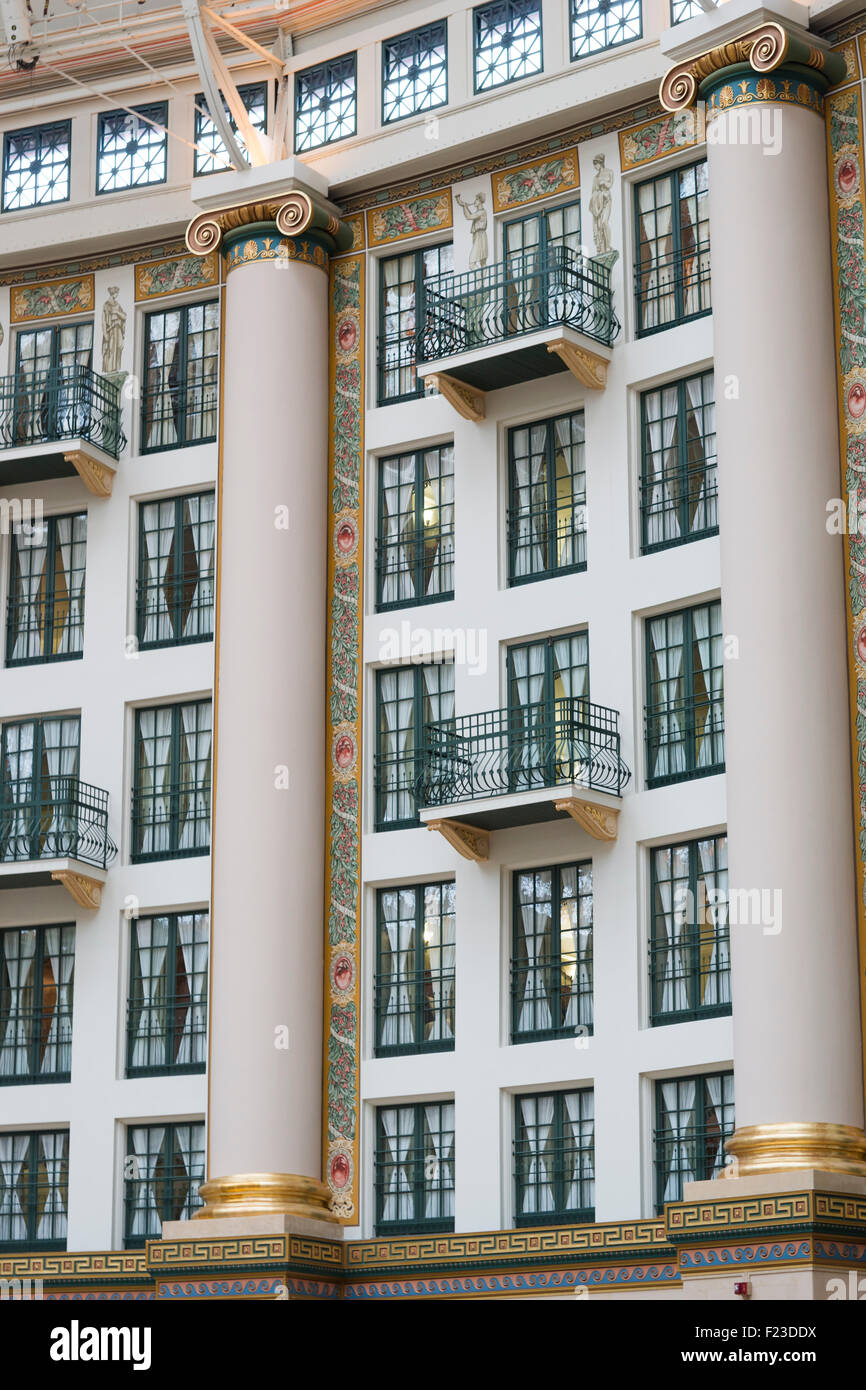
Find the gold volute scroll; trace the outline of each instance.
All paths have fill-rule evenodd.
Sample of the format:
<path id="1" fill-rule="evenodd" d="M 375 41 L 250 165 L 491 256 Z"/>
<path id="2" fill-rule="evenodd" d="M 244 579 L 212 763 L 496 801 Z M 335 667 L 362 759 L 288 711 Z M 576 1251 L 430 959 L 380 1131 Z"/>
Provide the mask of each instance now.
<path id="1" fill-rule="evenodd" d="M 331 1192 L 325 1183 L 308 1176 L 282 1173 L 249 1173 L 210 1179 L 199 1186 L 199 1192 L 206 1204 L 192 1215 L 192 1219 L 244 1218 L 285 1214 L 332 1222 L 339 1220 L 329 1208 Z"/>
<path id="2" fill-rule="evenodd" d="M 469 386 L 445 373 L 435 373 L 428 376 L 425 380 L 430 381 L 461 417 L 474 422 L 479 422 L 485 418 L 486 412 L 485 393 Z"/>
<path id="3" fill-rule="evenodd" d="M 561 338 L 547 344 L 547 351 L 559 356 L 573 376 L 583 385 L 589 389 L 600 390 L 606 386 L 608 360 L 600 355 L 593 352 L 566 339 Z"/>
<path id="4" fill-rule="evenodd" d="M 462 857 L 474 862 L 485 862 L 489 857 L 489 831 L 454 820 L 443 819 L 427 822 L 427 830 L 439 832 Z"/>
<path id="5" fill-rule="evenodd" d="M 73 870 L 52 871 L 51 878 L 64 886 L 79 906 L 91 910 L 99 909 L 101 902 L 103 885 L 102 881 Z"/>
<path id="6" fill-rule="evenodd" d="M 756 1174 L 812 1169 L 866 1178 L 866 1133 L 857 1127 L 813 1122 L 809 1123 L 781 1123 L 740 1127 L 726 1142 L 726 1149 L 735 1159 L 734 1171 L 727 1170 L 726 1176 L 738 1177 Z"/>
<path id="7" fill-rule="evenodd" d="M 115 470 L 95 458 L 84 450 L 74 450 L 64 453 L 64 460 L 73 466 L 90 492 L 95 496 L 105 498 L 111 496 Z"/>
<path id="8" fill-rule="evenodd" d="M 617 837 L 619 811 L 574 797 L 568 797 L 555 802 L 555 809 L 559 812 L 565 812 L 594 838 L 601 841 L 614 841 Z"/>

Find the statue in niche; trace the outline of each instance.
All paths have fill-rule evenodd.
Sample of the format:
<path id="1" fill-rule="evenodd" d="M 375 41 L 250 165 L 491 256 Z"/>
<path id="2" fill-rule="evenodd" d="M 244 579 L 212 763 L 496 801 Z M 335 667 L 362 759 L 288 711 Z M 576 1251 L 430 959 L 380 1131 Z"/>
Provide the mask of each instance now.
<path id="1" fill-rule="evenodd" d="M 119 287 L 108 287 L 109 298 L 104 303 L 102 313 L 103 343 L 103 374 L 108 376 L 116 374 L 121 370 L 121 359 L 125 336 L 126 312 L 117 300 Z"/>
<path id="2" fill-rule="evenodd" d="M 470 270 L 486 266 L 489 255 L 487 233 L 487 215 L 484 194 L 479 191 L 471 205 L 467 204 L 459 194 L 455 195 L 457 203 L 462 207 L 465 216 L 470 223 L 472 242 L 469 263 Z"/>
<path id="3" fill-rule="evenodd" d="M 600 153 L 592 158 L 595 171 L 589 203 L 589 210 L 593 220 L 593 232 L 596 255 L 606 255 L 611 252 L 610 231 L 610 218 L 612 203 L 612 189 L 615 173 L 605 167 L 605 155 Z"/>

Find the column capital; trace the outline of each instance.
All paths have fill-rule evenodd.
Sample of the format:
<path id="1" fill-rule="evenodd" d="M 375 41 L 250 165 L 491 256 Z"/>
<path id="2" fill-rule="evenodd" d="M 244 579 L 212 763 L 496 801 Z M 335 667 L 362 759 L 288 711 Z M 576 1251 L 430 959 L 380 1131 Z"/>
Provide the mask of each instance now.
<path id="1" fill-rule="evenodd" d="M 202 256 L 221 247 L 226 255 L 231 245 L 241 238 L 255 239 L 258 232 L 291 239 L 301 238 L 304 245 L 318 247 L 330 255 L 344 251 L 352 246 L 352 228 L 340 217 L 340 211 L 327 197 L 327 186 L 321 178 L 293 159 L 256 169 L 193 180 L 193 200 L 203 210 L 188 224 L 185 243 L 193 254 Z M 233 263 L 243 263 L 244 257 L 235 257 Z M 312 260 L 312 256 L 302 255 L 299 259 Z"/>

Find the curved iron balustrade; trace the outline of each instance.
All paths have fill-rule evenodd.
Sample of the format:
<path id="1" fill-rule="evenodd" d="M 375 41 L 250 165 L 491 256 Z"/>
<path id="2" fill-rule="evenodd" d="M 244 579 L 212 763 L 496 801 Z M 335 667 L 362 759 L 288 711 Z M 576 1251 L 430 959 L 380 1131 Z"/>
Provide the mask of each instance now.
<path id="1" fill-rule="evenodd" d="M 0 448 L 12 448 L 81 438 L 95 444 L 116 460 L 127 441 L 121 425 L 119 386 L 80 364 L 72 364 L 35 372 L 22 372 L 0 379 Z"/>
<path id="2" fill-rule="evenodd" d="M 578 696 L 467 716 L 424 726 L 423 770 L 416 787 L 419 805 L 426 807 L 444 806 L 464 801 L 564 785 L 573 785 L 621 796 L 632 774 L 621 757 L 618 712 Z"/>
<path id="3" fill-rule="evenodd" d="M 547 328 L 568 327 L 610 347 L 620 331 L 620 323 L 613 309 L 609 267 L 566 247 L 552 247 L 545 253 L 534 251 L 509 256 L 504 262 L 456 275 L 444 274 L 422 281 L 416 340 L 416 361 L 428 362 L 498 343 Z"/>
<path id="4" fill-rule="evenodd" d="M 108 833 L 108 793 L 75 777 L 61 775 L 4 781 L 0 785 L 0 863 L 33 861 L 39 859 L 72 858 L 104 869 L 117 853 L 117 847 Z"/>

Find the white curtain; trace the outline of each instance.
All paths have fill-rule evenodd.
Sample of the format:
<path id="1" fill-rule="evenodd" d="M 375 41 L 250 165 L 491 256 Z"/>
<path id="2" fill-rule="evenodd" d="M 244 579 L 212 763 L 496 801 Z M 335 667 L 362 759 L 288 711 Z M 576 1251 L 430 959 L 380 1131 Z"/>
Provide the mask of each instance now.
<path id="1" fill-rule="evenodd" d="M 703 469 L 700 488 L 691 518 L 692 531 L 699 531 L 716 525 L 718 520 L 717 503 L 718 471 L 715 449 L 715 406 L 712 398 L 713 380 L 711 373 L 704 376 L 687 378 L 686 385 L 689 407 L 694 423 L 694 439 L 701 438 L 703 454 Z M 704 402 L 704 386 L 707 398 Z"/>
<path id="2" fill-rule="evenodd" d="M 555 1203 L 553 1185 L 554 1174 L 549 1164 L 548 1148 L 554 1113 L 554 1096 L 532 1097 L 521 1100 L 521 1110 L 525 1154 L 529 1159 L 523 1187 L 521 1214 L 539 1214 L 553 1211 Z"/>
<path id="3" fill-rule="evenodd" d="M 3 959 L 9 986 L 9 1010 L 0 1050 L 0 1076 L 26 1075 L 30 1070 L 30 1041 L 31 1033 L 24 998 L 32 998 L 32 983 L 29 979 L 35 951 L 36 931 L 22 931 L 14 934 L 6 934 L 4 942 L 5 950 Z"/>
<path id="4" fill-rule="evenodd" d="M 548 484 L 555 496 L 556 536 L 550 539 L 549 550 L 554 552 L 557 568 L 586 562 L 586 535 L 585 512 L 586 498 L 584 464 L 584 430 L 582 417 L 558 417 L 554 423 L 556 446 L 553 471 Z M 561 458 L 568 481 L 565 498 L 560 503 L 558 490 L 559 482 L 557 467 Z M 554 558 L 551 553 L 549 566 Z"/>
<path id="5" fill-rule="evenodd" d="M 385 794 L 384 820 L 388 822 L 409 819 L 413 813 L 414 801 L 411 786 L 412 761 L 406 754 L 414 734 L 414 682 L 412 669 L 407 667 L 382 674 L 380 688 L 380 707 L 384 715 L 385 728 L 380 731 L 382 765 L 380 771 L 380 782 Z"/>
<path id="6" fill-rule="evenodd" d="M 704 607 L 693 610 L 694 629 L 705 688 L 705 695 L 702 703 L 696 695 L 694 713 L 696 762 L 698 767 L 708 767 L 722 760 L 721 703 L 715 699 L 714 681 L 720 678 L 720 670 L 713 670 L 713 648 L 715 641 L 710 634 L 710 621 L 711 609 Z"/>
<path id="7" fill-rule="evenodd" d="M 434 912 L 429 918 L 425 909 L 425 940 L 432 957 L 425 984 L 429 981 L 433 996 L 433 1018 L 430 1032 L 426 1040 L 435 1041 L 454 1038 L 453 1030 L 455 943 L 454 885 L 449 883 L 442 889 L 440 914 L 440 898 L 438 888 L 428 890 L 434 898 Z M 428 930 L 431 938 L 427 943 Z"/>
<path id="8" fill-rule="evenodd" d="M 565 1120 L 573 1146 L 573 1164 L 565 1199 L 566 1211 L 594 1207 L 594 1135 L 591 1129 L 581 1137 L 581 1121 L 585 1123 L 594 1118 L 594 1097 L 592 1091 L 568 1092 L 564 1095 L 565 1108 Z"/>
<path id="9" fill-rule="evenodd" d="M 665 1202 L 679 1199 L 682 1195 L 683 1185 L 695 1179 L 694 1162 L 694 1116 L 695 1082 L 691 1080 L 662 1083 L 662 1096 L 664 1108 L 665 1130 L 662 1137 L 670 1142 L 665 1143 L 665 1162 L 667 1173 L 663 1198 Z"/>
<path id="10" fill-rule="evenodd" d="M 551 925 L 550 872 L 543 874 L 521 874 L 519 879 L 520 919 L 526 956 L 526 967 L 517 1032 L 540 1031 L 551 1029 L 553 1022 L 548 992 L 545 982 L 545 967 L 539 963 L 543 952 L 549 952 Z M 547 898 L 537 902 L 536 885 L 547 888 Z"/>
<path id="11" fill-rule="evenodd" d="M 198 1169 L 198 1159 L 203 1150 L 204 1140 L 204 1125 L 176 1125 L 175 1130 L 175 1138 L 177 1146 L 180 1150 L 187 1177 L 187 1183 L 184 1203 L 178 1218 L 182 1220 L 189 1220 L 202 1203 L 198 1199 L 198 1189 L 204 1174 Z"/>
<path id="12" fill-rule="evenodd" d="M 177 921 L 178 937 L 182 952 L 189 998 L 182 1034 L 176 1060 L 178 1064 L 203 1063 L 206 1059 L 206 1013 L 208 978 L 208 944 L 207 935 L 202 936 L 200 923 L 202 919 L 196 914 L 182 914 Z"/>
<path id="13" fill-rule="evenodd" d="M 23 1165 L 28 1156 L 29 1138 L 26 1134 L 14 1133 L 0 1135 L 0 1177 L 2 1184 L 0 1195 L 0 1239 L 7 1241 L 24 1241 L 28 1236 L 25 1214 L 20 1201 L 17 1185 Z"/>
<path id="14" fill-rule="evenodd" d="M 384 1047 L 396 1046 L 417 1041 L 414 1036 L 414 1012 L 407 977 L 411 962 L 415 921 L 415 889 L 383 892 L 382 899 L 383 918 L 389 944 L 391 965 L 388 999 L 381 1025 L 380 1045 Z"/>
<path id="15" fill-rule="evenodd" d="M 35 730 L 35 724 L 31 721 L 9 728 L 6 732 L 6 765 L 3 770 L 6 781 L 5 793 L 10 805 L 4 811 L 4 818 L 12 811 L 9 823 L 8 837 L 3 845 L 3 860 L 13 860 L 30 855 L 30 843 L 36 827 L 37 817 L 32 804 L 36 794 L 33 783 Z"/>
<path id="16" fill-rule="evenodd" d="M 413 1138 L 414 1112 L 410 1109 L 385 1109 L 381 1112 L 385 1138 L 388 1150 L 388 1173 L 382 1212 L 382 1221 L 409 1221 L 413 1215 L 413 1186 L 406 1171 L 406 1160 Z"/>
<path id="17" fill-rule="evenodd" d="M 407 533 L 412 537 L 413 547 L 419 542 L 414 530 L 415 523 L 412 503 L 415 480 L 415 455 L 411 454 L 382 460 L 383 533 L 380 540 L 383 554 L 382 569 L 382 603 L 392 603 L 415 600 L 415 572 L 406 551 L 405 540 Z"/>
<path id="18" fill-rule="evenodd" d="M 645 459 L 650 471 L 644 481 L 646 516 L 646 545 L 653 545 L 661 542 L 679 539 L 681 532 L 679 506 L 679 465 L 677 440 L 678 408 L 677 391 L 674 387 L 648 393 L 645 398 L 645 415 L 648 437 L 648 451 Z"/>
<path id="19" fill-rule="evenodd" d="M 723 1078 L 719 1076 L 709 1076 L 705 1078 L 711 1105 L 715 1113 L 719 1129 L 719 1136 L 715 1152 L 712 1157 L 712 1164 L 711 1171 L 704 1176 L 715 1177 L 724 1165 L 724 1146 L 722 1098 L 723 1090 Z"/>
<path id="20" fill-rule="evenodd" d="M 515 545 L 514 572 L 516 577 L 537 573 L 546 568 L 545 553 L 539 531 L 539 520 L 542 528 L 546 528 L 546 511 L 543 505 L 543 491 L 539 486 L 545 462 L 546 452 L 547 424 L 542 423 L 517 432 L 514 443 L 515 491 L 516 508 L 512 524 L 515 528 Z M 541 495 L 541 513 L 539 517 L 539 495 Z"/>
<path id="21" fill-rule="evenodd" d="M 425 1216 L 433 1218 L 453 1217 L 454 1209 L 453 1155 L 454 1149 L 454 1104 L 425 1106 L 426 1129 L 432 1145 L 435 1162 L 435 1177 L 430 1181 L 425 1182 Z"/>
<path id="22" fill-rule="evenodd" d="M 588 640 L 585 633 L 557 639 L 552 644 L 554 683 L 553 731 L 558 779 L 564 775 L 576 782 L 589 775 L 589 762 L 591 752 L 586 724 L 588 714 L 585 703 L 588 692 Z"/>
<path id="23" fill-rule="evenodd" d="M 640 185 L 638 189 L 638 207 L 645 239 L 639 242 L 642 318 L 641 327 L 646 329 L 672 322 L 676 318 L 675 279 L 672 232 L 672 207 L 670 203 L 656 204 L 655 193 L 670 189 L 668 179 Z"/>
<path id="24" fill-rule="evenodd" d="M 170 836 L 171 798 L 169 756 L 170 752 L 172 717 L 171 708 L 164 707 L 157 709 L 145 709 L 140 712 L 140 728 L 139 751 L 142 762 L 139 778 L 139 852 L 143 854 L 155 854 L 169 849 Z"/>
<path id="25" fill-rule="evenodd" d="M 142 528 L 145 548 L 146 584 L 145 592 L 142 596 L 145 606 L 145 622 L 143 641 L 147 643 L 167 640 L 174 636 L 172 625 L 174 616 L 166 604 L 164 582 L 174 540 L 174 501 L 145 504 L 143 508 Z"/>
<path id="26" fill-rule="evenodd" d="M 168 921 L 164 916 L 151 919 L 139 919 L 136 924 L 135 939 L 139 968 L 141 992 L 141 1004 L 136 1031 L 132 1061 L 134 1067 L 163 1066 L 166 1062 L 164 1003 L 165 987 L 164 972 L 169 930 Z M 161 996 L 163 1003 L 156 1002 Z"/>
<path id="27" fill-rule="evenodd" d="M 176 390 L 171 381 L 171 373 L 179 352 L 180 313 L 175 311 L 163 317 L 154 316 L 150 321 L 152 335 L 147 346 L 147 399 L 146 414 L 148 447 L 168 447 L 178 442 L 174 414 L 176 407 Z"/>
<path id="28" fill-rule="evenodd" d="M 46 533 L 44 527 L 40 533 L 40 538 L 33 544 L 22 543 L 22 538 L 17 538 L 15 545 L 15 557 L 18 563 L 20 579 L 18 591 L 12 595 L 17 604 L 14 611 L 15 637 L 12 653 L 13 662 L 34 658 L 43 654 L 44 608 L 40 593 L 47 557 Z"/>
<path id="29" fill-rule="evenodd" d="M 137 1181 L 131 1229 L 131 1236 L 159 1236 L 161 1232 L 161 1214 L 156 1202 L 152 1183 L 157 1164 L 161 1158 L 165 1132 L 164 1127 L 156 1127 L 149 1130 L 145 1128 L 132 1128 L 131 1134 L 137 1166 Z"/>
<path id="30" fill-rule="evenodd" d="M 193 539 L 196 562 L 195 587 L 184 623 L 183 636 L 194 636 L 213 632 L 215 495 L 211 493 L 187 500 L 184 505 L 184 515 Z M 190 576 L 183 575 L 187 583 Z"/>
<path id="31" fill-rule="evenodd" d="M 83 645 L 83 609 L 85 576 L 86 516 L 59 517 L 56 526 L 58 543 L 60 548 L 67 589 L 67 599 L 68 603 L 66 619 L 56 650 L 61 653 L 81 652 Z M 55 577 L 55 594 L 57 590 L 57 581 Z M 58 636 L 55 630 L 55 644 Z"/>
<path id="32" fill-rule="evenodd" d="M 688 849 L 681 847 L 673 851 L 669 877 L 666 861 L 666 851 L 656 851 L 657 875 L 657 885 L 662 907 L 666 946 L 663 957 L 664 963 L 662 982 L 661 1013 L 668 1013 L 688 1009 L 688 996 L 682 944 L 682 927 L 687 926 L 679 903 L 674 902 L 673 886 L 672 882 L 688 871 Z"/>
<path id="33" fill-rule="evenodd" d="M 37 1239 L 59 1239 L 66 1236 L 66 1220 L 65 1193 L 63 1181 L 63 1166 L 67 1136 L 64 1132 L 41 1134 L 39 1140 L 45 1171 L 46 1190 L 44 1203 L 37 1228 Z"/>
<path id="34" fill-rule="evenodd" d="M 593 1004 L 591 958 L 592 938 L 592 896 L 588 894 L 578 895 L 578 867 L 570 866 L 560 870 L 561 892 L 560 919 L 561 953 L 576 953 L 577 959 L 572 955 L 571 989 L 563 1022 L 564 1027 L 575 1029 L 579 1024 L 590 1025 L 593 1020 Z"/>
<path id="35" fill-rule="evenodd" d="M 652 775 L 656 777 L 674 774 L 686 770 L 683 694 L 681 680 L 683 657 L 683 631 L 682 618 L 678 616 L 651 621 L 650 632 L 656 676 L 654 698 L 656 705 L 653 716 L 657 740 Z"/>
<path id="36" fill-rule="evenodd" d="M 52 857 L 59 854 L 74 854 L 77 850 L 76 838 L 78 814 L 78 800 L 76 792 L 70 789 L 69 780 L 78 776 L 78 740 L 73 743 L 63 736 L 68 734 L 68 720 L 45 720 L 43 724 L 43 743 L 50 781 L 52 818 L 48 830 L 44 847 L 45 853 Z"/>
<path id="37" fill-rule="evenodd" d="M 425 512 L 424 529 L 424 575 L 428 575 L 425 594 L 419 597 L 453 592 L 454 507 L 453 446 L 427 451 L 424 456 L 424 476 L 425 496 L 431 492 L 435 503 L 435 513 L 429 524 Z M 432 549 L 434 542 L 437 548 L 428 560 L 427 545 Z"/>
<path id="38" fill-rule="evenodd" d="M 539 764 L 544 758 L 543 738 L 539 743 L 538 722 L 545 717 L 541 703 L 544 684 L 546 649 L 544 642 L 529 646 L 512 648 L 511 665 L 518 698 L 516 706 L 512 705 L 511 718 L 511 739 L 518 746 L 511 754 L 511 772 L 516 781 L 516 789 L 524 790 L 531 786 L 544 784 L 544 773 Z"/>
<path id="39" fill-rule="evenodd" d="M 57 994 L 41 1066 L 42 1073 L 70 1072 L 71 1062 L 72 985 L 74 966 L 74 955 L 72 950 L 62 951 L 64 935 L 69 929 L 53 927 L 45 929 L 45 950 L 50 962 L 54 982 Z"/>
<path id="40" fill-rule="evenodd" d="M 205 724 L 198 704 L 181 706 L 183 733 L 186 744 L 186 757 L 180 760 L 181 776 L 184 780 L 180 792 L 180 833 L 178 847 L 182 849 L 195 848 L 208 844 L 210 825 L 210 786 L 209 773 L 211 738 L 209 723 Z"/>
<path id="41" fill-rule="evenodd" d="M 704 989 L 701 1003 L 709 1006 L 729 1003 L 731 999 L 730 964 L 730 950 L 727 932 L 728 920 L 727 895 L 727 861 L 726 838 L 716 842 L 709 840 L 698 841 L 702 878 L 706 888 L 715 889 L 715 903 L 706 908 L 712 927 L 712 949 L 706 972 L 701 964 L 701 977 Z M 718 872 L 715 872 L 714 844 L 718 843 Z M 707 898 L 706 891 L 703 896 L 706 904 Z"/>

